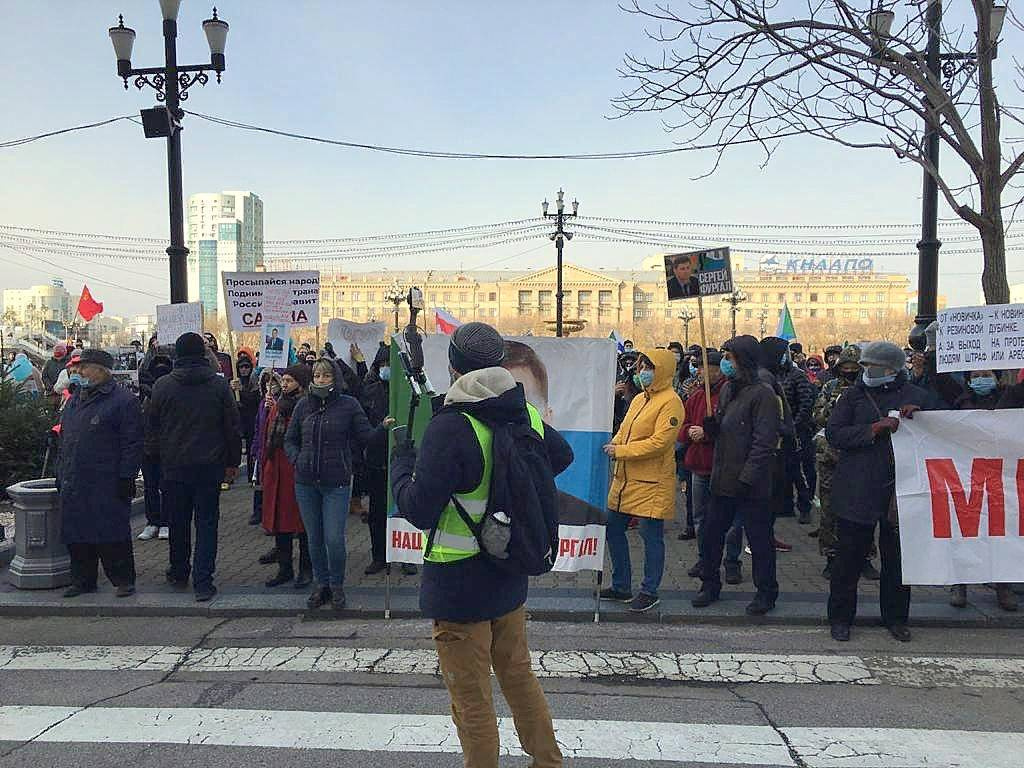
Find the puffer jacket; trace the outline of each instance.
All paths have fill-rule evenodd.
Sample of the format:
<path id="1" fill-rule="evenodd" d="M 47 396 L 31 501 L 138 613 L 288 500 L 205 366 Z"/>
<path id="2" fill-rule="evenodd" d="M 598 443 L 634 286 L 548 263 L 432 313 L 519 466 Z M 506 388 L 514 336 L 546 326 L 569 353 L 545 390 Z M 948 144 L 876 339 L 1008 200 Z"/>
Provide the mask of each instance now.
<path id="1" fill-rule="evenodd" d="M 675 467 L 675 447 L 678 431 L 684 420 L 684 406 L 671 384 L 675 370 L 675 358 L 669 350 L 656 349 L 643 352 L 655 365 L 653 384 L 633 399 L 620 427 L 611 442 L 616 446 L 614 475 L 608 498 L 608 508 L 625 514 L 662 520 L 674 518 L 675 513 L 676 482 Z"/>

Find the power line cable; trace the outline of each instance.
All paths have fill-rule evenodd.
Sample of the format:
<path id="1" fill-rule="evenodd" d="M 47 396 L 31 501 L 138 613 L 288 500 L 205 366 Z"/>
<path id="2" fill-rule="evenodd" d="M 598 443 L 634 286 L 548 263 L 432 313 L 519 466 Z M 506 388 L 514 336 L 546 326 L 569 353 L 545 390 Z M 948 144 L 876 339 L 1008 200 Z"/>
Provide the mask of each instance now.
<path id="1" fill-rule="evenodd" d="M 90 129 L 107 125 L 124 120 L 133 120 L 133 115 L 124 115 L 86 124 L 75 126 L 11 140 L 0 142 L 0 149 L 15 147 L 30 143 L 47 138 L 78 131 Z"/>

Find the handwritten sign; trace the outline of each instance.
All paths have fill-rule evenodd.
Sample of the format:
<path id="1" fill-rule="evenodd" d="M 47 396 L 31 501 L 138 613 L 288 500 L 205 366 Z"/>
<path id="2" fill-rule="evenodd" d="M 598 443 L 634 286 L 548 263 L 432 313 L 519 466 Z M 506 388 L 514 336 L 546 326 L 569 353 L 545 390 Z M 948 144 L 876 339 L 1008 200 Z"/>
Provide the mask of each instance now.
<path id="1" fill-rule="evenodd" d="M 319 326 L 320 272 L 310 271 L 266 272 L 222 272 L 229 327 L 236 331 L 255 331 L 265 323 L 263 315 L 266 293 L 287 289 L 291 300 L 287 320 L 292 327 Z"/>
<path id="2" fill-rule="evenodd" d="M 937 371 L 941 373 L 976 370 L 998 370 L 1024 368 L 1024 304 L 1000 304 L 946 309 L 938 313 L 938 328 L 936 336 L 936 353 Z"/>
<path id="3" fill-rule="evenodd" d="M 350 351 L 351 344 L 357 344 L 366 358 L 367 365 L 371 364 L 376 353 L 379 344 L 384 338 L 386 334 L 387 324 L 383 322 L 365 323 L 357 323 L 341 319 L 331 319 L 328 324 L 327 336 L 339 358 L 343 360 L 354 369 L 356 365 L 351 356 Z"/>
<path id="4" fill-rule="evenodd" d="M 262 319 L 265 324 L 291 323 L 293 294 L 292 288 L 287 285 L 276 284 L 267 287 L 263 294 Z"/>
<path id="5" fill-rule="evenodd" d="M 157 318 L 157 336 L 161 344 L 174 344 L 178 337 L 185 333 L 193 333 L 202 334 L 203 328 L 202 307 L 201 302 L 192 302 L 156 306 Z"/>

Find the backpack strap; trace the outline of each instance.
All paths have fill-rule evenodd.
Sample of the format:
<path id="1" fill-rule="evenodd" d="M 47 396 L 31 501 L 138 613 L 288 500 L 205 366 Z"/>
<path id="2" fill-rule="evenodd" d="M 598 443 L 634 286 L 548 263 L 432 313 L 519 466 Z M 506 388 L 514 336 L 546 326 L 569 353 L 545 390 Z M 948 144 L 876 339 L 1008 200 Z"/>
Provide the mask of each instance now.
<path id="1" fill-rule="evenodd" d="M 449 499 L 459 515 L 461 519 L 473 534 L 480 548 L 483 552 L 483 545 L 480 530 L 481 526 L 475 523 L 456 496 L 453 493 Z M 429 531 L 424 553 L 424 558 L 428 557 L 433 547 L 437 528 L 436 526 Z"/>

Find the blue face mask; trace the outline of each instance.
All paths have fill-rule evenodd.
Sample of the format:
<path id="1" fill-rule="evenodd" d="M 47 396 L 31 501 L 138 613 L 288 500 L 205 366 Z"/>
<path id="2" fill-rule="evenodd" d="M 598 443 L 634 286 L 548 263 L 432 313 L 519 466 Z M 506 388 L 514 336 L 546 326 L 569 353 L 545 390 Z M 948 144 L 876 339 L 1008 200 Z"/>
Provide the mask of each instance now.
<path id="1" fill-rule="evenodd" d="M 735 378 L 738 372 L 736 367 L 732 360 L 723 357 L 720 364 L 720 371 L 729 379 Z"/>
<path id="2" fill-rule="evenodd" d="M 867 370 L 864 371 L 861 377 L 866 387 L 873 388 L 880 387 L 894 382 L 897 376 L 895 373 L 876 377 L 870 376 Z"/>
<path id="3" fill-rule="evenodd" d="M 386 382 L 390 380 L 391 370 L 389 366 L 384 366 L 379 369 L 379 376 L 382 381 Z"/>
<path id="4" fill-rule="evenodd" d="M 650 370 L 645 370 L 635 374 L 634 380 L 638 387 L 642 389 L 646 389 L 652 385 L 654 377 L 654 371 Z"/>
<path id="5" fill-rule="evenodd" d="M 698 368 L 691 362 L 688 367 L 690 376 L 698 376 Z"/>
<path id="6" fill-rule="evenodd" d="M 985 376 L 972 378 L 969 383 L 969 387 L 978 395 L 989 395 L 997 388 L 997 382 L 995 378 Z"/>
<path id="7" fill-rule="evenodd" d="M 74 373 L 69 375 L 69 385 L 79 386 L 79 387 L 83 386 L 84 380 L 80 373 Z"/>

